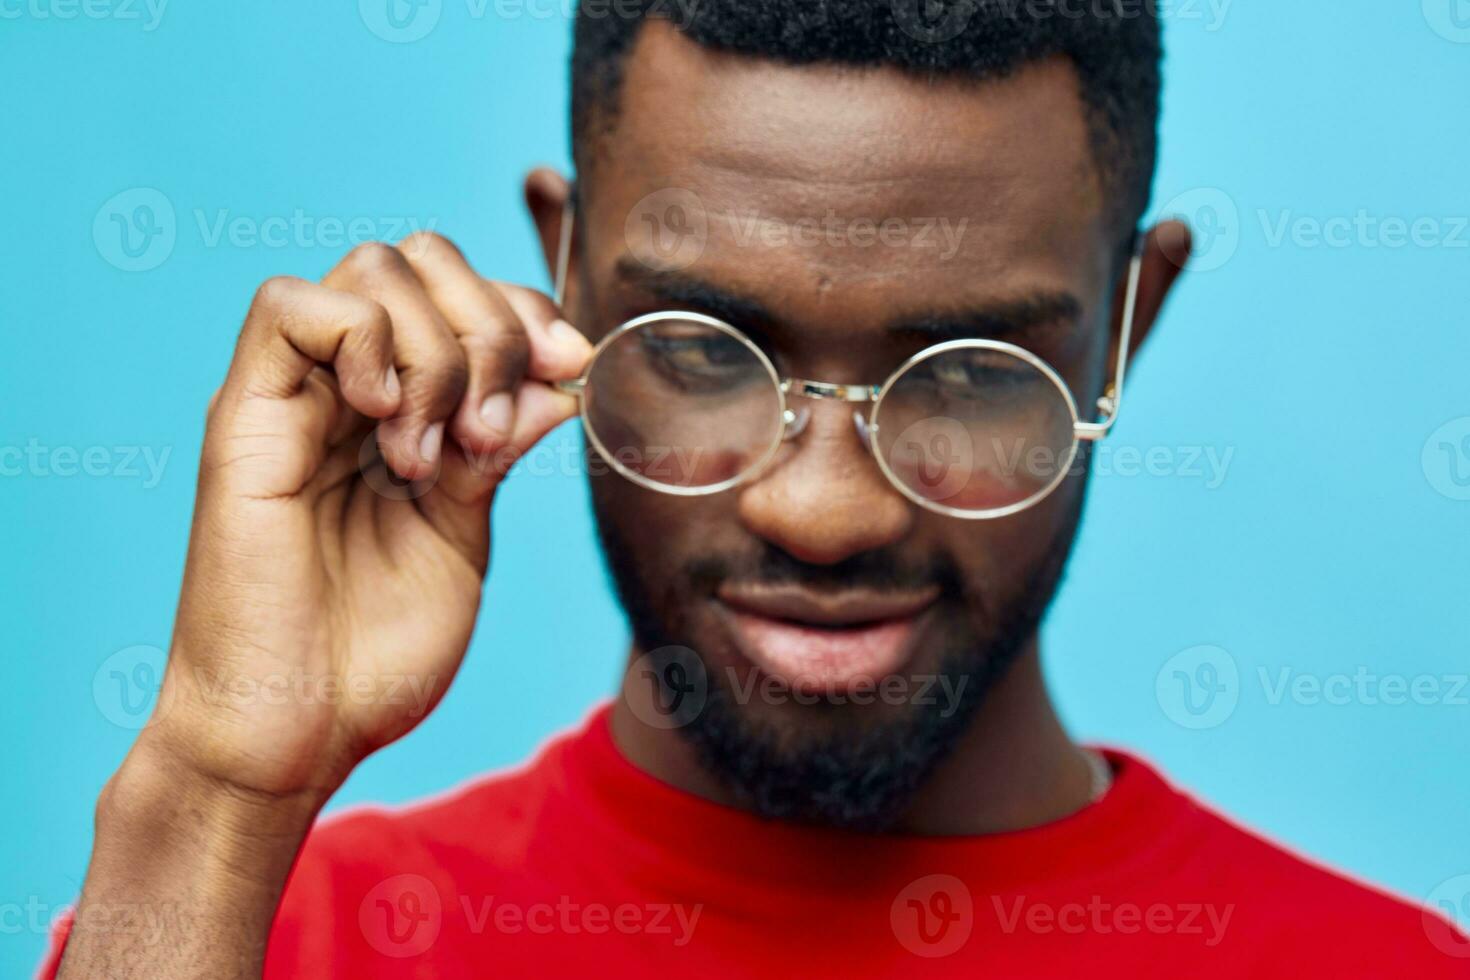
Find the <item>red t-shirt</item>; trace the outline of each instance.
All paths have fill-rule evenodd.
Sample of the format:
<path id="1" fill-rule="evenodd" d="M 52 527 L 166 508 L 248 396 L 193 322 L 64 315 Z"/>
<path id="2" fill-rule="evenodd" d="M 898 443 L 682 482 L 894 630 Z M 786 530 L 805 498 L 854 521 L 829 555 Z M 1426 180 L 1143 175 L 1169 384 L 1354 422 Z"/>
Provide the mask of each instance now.
<path id="1" fill-rule="evenodd" d="M 480 780 L 447 796 L 402 809 L 362 808 L 333 817 L 312 832 L 290 880 L 272 934 L 265 968 L 267 978 L 336 977 L 840 977 L 877 976 L 972 977 L 1413 978 L 1470 977 L 1470 940 L 1417 907 L 1309 864 L 1231 824 L 1174 789 L 1136 757 L 1109 752 L 1116 780 L 1104 799 L 1067 818 L 1029 831 L 971 837 L 872 836 L 771 822 L 682 793 L 635 768 L 614 747 L 604 707 L 578 731 L 558 737 L 524 768 Z M 42 975 L 53 974 L 65 928 Z"/>

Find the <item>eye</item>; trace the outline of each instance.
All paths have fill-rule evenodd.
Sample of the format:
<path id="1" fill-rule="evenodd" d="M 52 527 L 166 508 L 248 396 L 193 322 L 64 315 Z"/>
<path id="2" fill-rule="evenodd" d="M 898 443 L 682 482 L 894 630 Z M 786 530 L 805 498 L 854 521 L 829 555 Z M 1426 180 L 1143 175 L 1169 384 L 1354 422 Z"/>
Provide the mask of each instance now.
<path id="1" fill-rule="evenodd" d="M 975 349 L 952 351 L 934 357 L 916 367 L 920 380 L 928 382 L 943 396 L 969 400 L 982 400 L 992 403 L 1004 403 L 1023 394 L 1029 383 L 1035 380 L 1035 372 L 1015 357 L 990 350 Z"/>
<path id="2" fill-rule="evenodd" d="M 673 383 L 687 389 L 724 389 L 758 379 L 765 373 L 759 361 L 747 345 L 723 331 L 696 324 L 652 325 L 640 331 L 639 343 L 649 366 Z"/>

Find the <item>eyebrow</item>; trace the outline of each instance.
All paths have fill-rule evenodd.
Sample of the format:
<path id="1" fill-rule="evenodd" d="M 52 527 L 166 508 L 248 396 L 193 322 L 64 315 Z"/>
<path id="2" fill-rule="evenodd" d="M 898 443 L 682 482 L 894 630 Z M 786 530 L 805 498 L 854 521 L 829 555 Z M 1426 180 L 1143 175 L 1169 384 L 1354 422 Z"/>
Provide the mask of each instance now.
<path id="1" fill-rule="evenodd" d="M 684 308 L 711 315 L 735 325 L 746 324 L 768 324 L 780 322 L 780 318 L 754 299 L 676 271 L 652 269 L 630 256 L 623 256 L 616 263 L 614 272 L 617 279 L 626 284 L 650 295 L 671 308 Z"/>
<path id="2" fill-rule="evenodd" d="M 1004 339 L 1009 335 L 1023 334 L 1043 328 L 1069 326 L 1077 322 L 1081 315 L 1081 303 L 1073 294 L 1063 291 L 1037 291 L 1026 295 L 989 302 L 979 307 L 940 311 L 915 317 L 907 317 L 888 326 L 889 333 L 906 338 L 917 338 L 931 343 L 970 338 Z"/>
<path id="3" fill-rule="evenodd" d="M 1044 327 L 1069 325 L 1079 320 L 1083 306 L 1073 293 L 1057 290 L 1039 290 L 1022 295 L 989 301 L 973 307 L 942 308 L 897 318 L 883 327 L 891 337 L 936 343 L 956 339 L 976 338 L 999 339 Z M 646 293 L 672 309 L 681 308 L 701 312 L 741 327 L 761 327 L 786 322 L 757 300 L 679 271 L 653 269 L 626 255 L 616 262 L 615 277 L 625 284 Z"/>

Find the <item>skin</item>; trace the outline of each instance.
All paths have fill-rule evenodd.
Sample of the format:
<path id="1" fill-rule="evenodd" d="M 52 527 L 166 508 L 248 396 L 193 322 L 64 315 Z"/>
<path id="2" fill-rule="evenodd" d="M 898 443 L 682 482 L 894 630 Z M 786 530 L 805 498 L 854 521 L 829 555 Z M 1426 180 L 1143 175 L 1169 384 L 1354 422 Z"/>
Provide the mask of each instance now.
<path id="1" fill-rule="evenodd" d="M 401 698 L 343 698 L 334 703 L 220 698 L 221 685 L 327 675 L 385 692 L 407 674 L 432 684 L 431 708 L 456 672 L 473 629 L 489 555 L 489 508 L 507 463 L 577 409 L 546 382 L 578 376 L 591 349 L 544 294 L 482 278 L 447 240 L 422 234 L 397 245 L 359 247 L 319 284 L 281 277 L 264 283 L 250 306 L 228 376 L 210 408 L 188 561 L 160 708 L 98 800 L 96 843 L 62 977 L 258 977 L 270 924 L 292 861 L 319 809 L 361 760 L 421 722 L 423 712 Z M 751 208 L 777 217 L 967 217 L 959 251 L 946 261 L 923 249 L 740 245 L 715 220 L 701 258 L 683 271 L 780 312 L 771 339 L 795 375 L 833 381 L 878 381 L 924 341 L 887 338 L 884 323 L 944 298 L 958 308 L 1044 291 L 1075 295 L 1082 315 L 1019 340 L 1058 368 L 1085 406 L 1095 401 L 1115 350 L 1121 274 L 1071 72 L 1062 62 L 1031 67 L 999 85 L 919 84 L 894 72 L 784 67 L 709 53 L 656 24 L 644 31 L 630 63 L 619 122 L 588 173 L 565 317 L 593 338 L 659 299 L 615 272 L 631 252 L 624 222 L 645 195 L 671 185 L 691 189 L 712 213 Z M 633 565 L 682 604 L 707 656 L 728 655 L 729 642 L 710 597 L 682 594 L 674 573 L 701 550 L 739 556 L 768 545 L 815 569 L 878 550 L 920 562 L 942 550 L 962 569 L 968 594 L 1008 604 L 1078 505 L 1081 483 L 1071 480 L 1040 506 L 1004 521 L 961 523 L 916 509 L 883 480 L 839 406 L 817 403 L 809 427 L 756 483 L 716 497 L 681 499 L 648 492 L 616 477 L 594 479 L 599 512 L 636 529 Z M 1036 825 L 1084 805 L 1086 764 L 1050 709 L 1032 640 L 950 755 L 904 812 L 903 828 L 925 833 L 972 833 Z M 613 713 L 614 737 L 633 762 L 661 779 L 715 800 L 734 802 L 678 735 L 637 721 L 650 689 L 629 677 Z M 1146 335 L 1188 249 L 1187 231 L 1155 228 L 1147 245 L 1134 338 Z M 752 703 L 753 718 L 798 741 L 820 726 L 864 726 L 912 706 L 874 705 L 816 716 L 794 705 Z M 549 258 L 553 254 L 567 182 L 540 170 L 527 179 L 527 198 Z M 152 943 L 118 916 L 145 903 L 189 910 Z M 944 608 L 925 629 L 985 631 L 982 610 Z M 383 466 L 423 492 L 392 500 Z M 383 464 L 359 465 L 378 420 Z M 922 642 L 906 670 L 933 669 Z M 94 916 L 111 912 L 110 927 L 88 927 Z"/>

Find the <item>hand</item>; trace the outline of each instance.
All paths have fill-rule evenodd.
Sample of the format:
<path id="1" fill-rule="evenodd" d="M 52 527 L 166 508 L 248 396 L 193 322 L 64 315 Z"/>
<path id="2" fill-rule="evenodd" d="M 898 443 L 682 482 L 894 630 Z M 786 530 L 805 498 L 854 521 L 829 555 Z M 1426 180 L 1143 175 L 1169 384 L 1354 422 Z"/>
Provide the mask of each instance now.
<path id="1" fill-rule="evenodd" d="M 563 321 L 550 298 L 529 289 L 480 279 L 453 245 L 437 235 L 418 234 L 396 247 L 375 243 L 357 248 L 320 283 L 275 278 L 262 285 L 249 310 L 226 381 L 210 405 L 196 510 L 176 627 L 157 715 L 138 743 L 210 780 L 265 797 L 306 794 L 324 801 L 364 756 L 410 731 L 441 698 L 462 660 L 473 628 L 488 560 L 490 500 L 509 463 L 576 410 L 576 401 L 546 382 L 577 377 L 591 350 L 585 339 Z"/>

